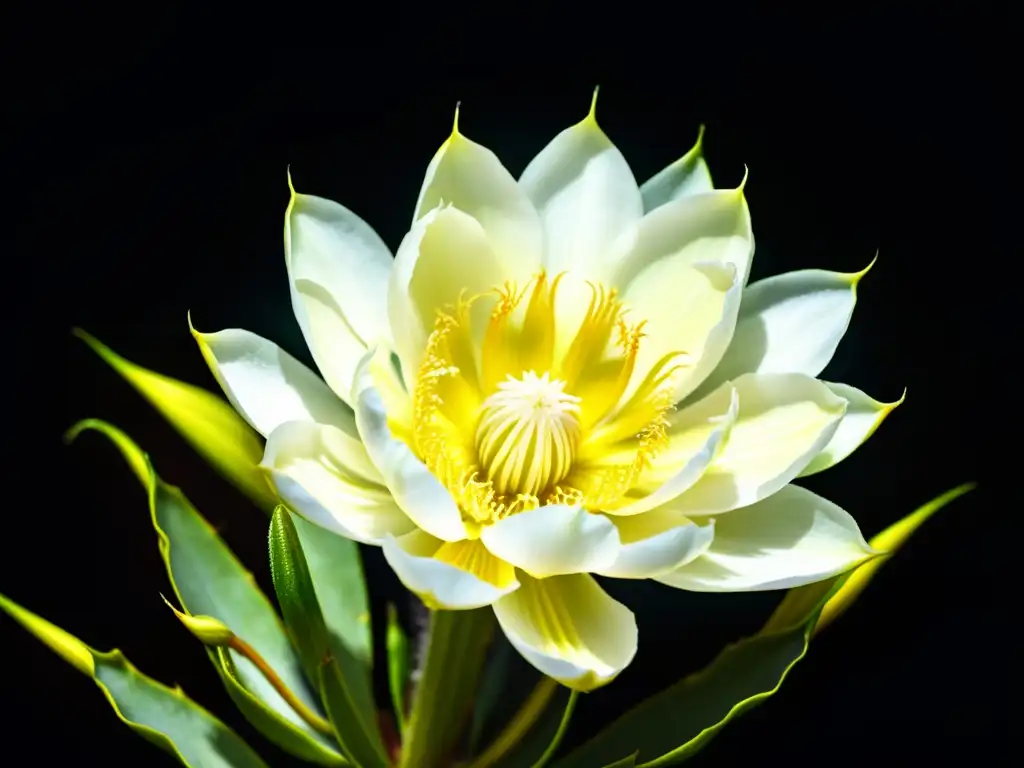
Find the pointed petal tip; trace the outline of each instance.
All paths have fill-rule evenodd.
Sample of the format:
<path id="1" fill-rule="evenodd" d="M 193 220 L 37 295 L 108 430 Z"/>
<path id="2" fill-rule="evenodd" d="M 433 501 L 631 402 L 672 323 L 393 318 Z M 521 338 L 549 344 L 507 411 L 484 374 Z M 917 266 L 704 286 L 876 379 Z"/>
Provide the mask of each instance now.
<path id="1" fill-rule="evenodd" d="M 595 125 L 597 124 L 596 113 L 596 108 L 600 87 L 599 85 L 595 85 L 588 114 L 586 120 L 592 121 Z"/>
<path id="2" fill-rule="evenodd" d="M 853 273 L 846 273 L 844 276 L 850 285 L 851 289 L 855 290 L 861 281 L 872 269 L 875 265 L 879 255 L 877 250 L 876 253 L 870 262 L 865 268 Z"/>
<path id="3" fill-rule="evenodd" d="M 455 107 L 454 114 L 452 129 L 451 133 L 453 137 L 460 135 L 459 124 L 459 120 L 461 104 L 461 100 L 458 100 Z"/>
<path id="4" fill-rule="evenodd" d="M 746 185 L 748 181 L 749 173 L 749 167 L 744 163 L 744 174 L 740 183 L 736 189 L 737 193 L 742 196 L 745 190 Z"/>

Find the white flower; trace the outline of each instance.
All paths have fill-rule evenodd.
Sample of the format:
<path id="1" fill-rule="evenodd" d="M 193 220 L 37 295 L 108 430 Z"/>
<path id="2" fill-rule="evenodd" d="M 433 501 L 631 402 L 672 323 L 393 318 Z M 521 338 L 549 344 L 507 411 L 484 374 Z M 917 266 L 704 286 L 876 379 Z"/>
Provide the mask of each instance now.
<path id="1" fill-rule="evenodd" d="M 508 638 L 535 667 L 572 687 L 587 690 L 613 679 L 635 656 L 638 635 L 633 613 L 605 593 L 591 575 L 649 579 L 696 591 L 764 590 L 802 585 L 843 572 L 874 556 L 850 514 L 789 482 L 837 463 L 862 442 L 892 408 L 850 387 L 817 381 L 849 323 L 859 276 L 814 270 L 786 274 L 746 286 L 754 246 L 743 188 L 714 190 L 698 146 L 639 188 L 624 158 L 597 125 L 593 109 L 583 121 L 557 135 L 516 180 L 490 151 L 454 130 L 428 167 L 409 231 L 394 257 L 369 225 L 336 202 L 294 193 L 286 214 L 285 248 L 293 308 L 323 380 L 271 342 L 240 329 L 194 335 L 237 411 L 268 439 L 263 464 L 278 495 L 296 512 L 325 528 L 380 547 L 401 581 L 435 608 L 462 609 L 491 605 Z"/>

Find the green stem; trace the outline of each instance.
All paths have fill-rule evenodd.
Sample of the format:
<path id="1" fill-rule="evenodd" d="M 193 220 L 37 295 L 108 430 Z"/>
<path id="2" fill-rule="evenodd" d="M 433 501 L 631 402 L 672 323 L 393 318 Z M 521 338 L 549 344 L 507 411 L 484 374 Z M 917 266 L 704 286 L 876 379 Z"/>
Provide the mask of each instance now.
<path id="1" fill-rule="evenodd" d="M 494 614 L 489 608 L 461 611 L 431 611 L 428 640 L 421 668 L 422 674 L 417 685 L 410 715 L 407 723 L 400 764 L 404 768 L 439 768 L 457 748 L 464 724 L 469 716 L 484 663 L 486 650 L 495 625 Z"/>
<path id="2" fill-rule="evenodd" d="M 543 768 L 554 755 L 557 751 L 568 728 L 578 696 L 578 691 L 574 690 L 571 693 L 565 709 L 558 729 L 547 749 L 532 768 Z"/>

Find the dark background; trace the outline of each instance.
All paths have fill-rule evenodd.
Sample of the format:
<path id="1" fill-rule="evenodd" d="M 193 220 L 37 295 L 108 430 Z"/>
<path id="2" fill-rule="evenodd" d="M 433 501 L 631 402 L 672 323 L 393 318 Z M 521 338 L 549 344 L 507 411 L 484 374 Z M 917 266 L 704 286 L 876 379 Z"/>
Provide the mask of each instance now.
<path id="1" fill-rule="evenodd" d="M 540 36 L 516 35 L 496 22 L 442 39 L 410 22 L 372 42 L 353 20 L 329 23 L 291 7 L 278 19 L 280 38 L 256 36 L 238 22 L 166 8 L 146 15 L 47 8 L 12 11 L 4 28 L 4 178 L 8 212 L 5 388 L 7 408 L 0 590 L 100 649 L 120 646 L 137 666 L 163 682 L 176 683 L 234 727 L 276 765 L 289 764 L 237 715 L 201 651 L 160 602 L 167 585 L 141 491 L 112 447 L 92 434 L 65 448 L 60 434 L 79 418 L 96 416 L 125 428 L 151 455 L 161 476 L 184 489 L 269 590 L 264 517 L 221 481 L 135 393 L 68 332 L 80 325 L 136 363 L 215 388 L 186 328 L 187 309 L 201 330 L 247 327 L 309 361 L 289 308 L 281 242 L 288 163 L 300 190 L 344 201 L 396 247 L 406 227 L 425 165 L 448 133 L 456 100 L 462 100 L 461 130 L 494 149 L 515 174 L 558 131 L 585 116 L 593 84 L 601 84 L 598 118 L 642 181 L 689 148 L 704 122 L 706 153 L 718 185 L 735 185 L 749 165 L 748 195 L 757 242 L 753 279 L 794 268 L 859 270 L 879 251 L 879 263 L 863 282 L 851 329 L 823 378 L 848 382 L 885 401 L 908 389 L 908 400 L 855 456 L 806 484 L 852 511 L 868 536 L 961 481 L 983 480 L 994 450 L 988 426 L 1012 418 L 1013 360 L 1021 333 L 1007 292 L 1020 254 L 1010 151 L 1002 143 L 1015 88 L 1003 39 L 1009 15 L 985 8 L 826 18 L 745 16 L 650 18 L 633 29 L 560 35 L 535 16 Z M 1001 745 L 1012 699 L 1004 623 L 1014 610 L 996 607 L 1017 505 L 1000 502 L 986 484 L 939 515 L 887 566 L 855 608 L 818 640 L 775 698 L 733 724 L 692 764 L 718 767 L 751 760 L 792 766 L 1011 761 Z M 118 722 L 96 690 L 10 621 L 0 619 L 0 763 L 172 765 Z M 668 683 L 662 663 L 679 673 L 701 667 L 723 643 L 756 630 L 779 595 L 689 595 L 650 584 L 611 586 L 640 616 L 639 660 L 612 687 L 582 700 L 569 741 L 578 741 L 630 703 Z M 375 601 L 402 594 L 376 551 L 367 563 Z M 298 33 L 321 25 L 341 36 L 323 48 Z"/>

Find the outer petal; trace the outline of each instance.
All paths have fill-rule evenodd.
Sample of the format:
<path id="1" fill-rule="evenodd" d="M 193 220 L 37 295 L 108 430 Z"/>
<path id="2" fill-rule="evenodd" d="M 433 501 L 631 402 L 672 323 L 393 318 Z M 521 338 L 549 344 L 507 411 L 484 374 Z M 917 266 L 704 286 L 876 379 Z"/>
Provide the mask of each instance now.
<path id="1" fill-rule="evenodd" d="M 822 382 L 837 395 L 847 400 L 848 404 L 846 412 L 831 440 L 798 476 L 803 477 L 828 469 L 843 460 L 871 436 L 889 414 L 904 401 L 906 392 L 897 402 L 883 403 L 870 397 L 860 390 L 846 384 Z"/>
<path id="2" fill-rule="evenodd" d="M 632 229 L 641 218 L 643 211 L 641 196 L 634 177 L 624 157 L 598 126 L 593 105 L 591 111 L 583 121 L 561 132 L 530 162 L 520 178 L 520 184 L 539 212 L 544 227 L 545 241 L 544 265 L 552 273 L 571 270 L 600 279 L 610 245 Z"/>
<path id="3" fill-rule="evenodd" d="M 189 323 L 190 328 L 209 367 L 231 403 L 247 422 L 265 437 L 283 422 L 300 420 L 335 425 L 358 442 L 353 413 L 315 373 L 272 342 L 243 329 L 229 329 L 210 334 L 199 333 Z"/>
<path id="4" fill-rule="evenodd" d="M 407 444 L 393 434 L 381 394 L 375 385 L 375 370 L 391 365 L 385 349 L 379 348 L 366 354 L 357 371 L 353 394 L 357 427 L 371 459 L 378 469 L 400 508 L 423 530 L 445 541 L 458 541 L 467 537 L 466 530 L 456 503 L 446 488 L 416 456 Z"/>
<path id="5" fill-rule="evenodd" d="M 576 574 L 537 580 L 524 576 L 519 589 L 494 603 L 495 614 L 508 639 L 523 657 L 543 673 L 576 690 L 587 691 L 608 683 L 632 661 L 637 649 L 638 634 L 634 616 L 627 608 L 607 595 L 591 576 Z"/>
<path id="6" fill-rule="evenodd" d="M 665 204 L 645 215 L 637 228 L 617 242 L 616 249 L 622 254 L 617 257 L 613 280 L 614 285 L 624 288 L 645 271 L 666 260 L 679 265 L 691 265 L 699 262 L 712 261 L 734 264 L 741 284 L 746 284 L 754 249 L 754 243 L 749 212 L 741 185 L 735 189 L 724 189 L 684 197 Z"/>
<path id="7" fill-rule="evenodd" d="M 717 520 L 714 540 L 706 552 L 691 563 L 656 579 L 668 585 L 695 591 L 751 591 L 788 588 L 819 581 L 849 570 L 879 554 L 868 545 L 852 517 L 833 503 L 801 488 L 788 486 L 769 498 L 743 509 L 733 511 Z"/>
<path id="8" fill-rule="evenodd" d="M 609 566 L 597 571 L 599 575 L 618 578 L 650 578 L 673 570 L 690 562 L 705 552 L 711 544 L 714 537 L 714 521 L 708 521 L 698 524 L 672 509 L 670 505 L 641 515 L 611 518 L 618 529 L 621 545 L 615 561 Z"/>
<path id="9" fill-rule="evenodd" d="M 346 436 L 334 427 L 304 422 L 287 422 L 275 429 L 268 439 L 262 465 L 268 472 L 272 483 L 279 496 L 293 511 L 315 524 L 354 540 L 369 544 L 380 544 L 386 535 L 402 535 L 415 529 L 415 525 L 397 505 L 387 489 L 360 477 L 346 462 Z"/>
<path id="10" fill-rule="evenodd" d="M 432 332 L 438 312 L 452 309 L 461 298 L 484 293 L 502 285 L 507 277 L 503 266 L 480 223 L 472 216 L 454 207 L 448 206 L 431 210 L 416 222 L 399 247 L 387 294 L 387 310 L 396 349 L 400 357 L 404 376 L 410 387 L 417 374 L 428 336 Z M 477 304 L 487 311 L 483 301 Z"/>
<path id="11" fill-rule="evenodd" d="M 722 387 L 712 395 L 691 407 L 673 414 L 668 431 L 669 443 L 666 449 L 654 459 L 654 464 L 641 478 L 642 484 L 628 494 L 630 498 L 638 497 L 636 501 L 608 512 L 616 516 L 635 515 L 648 512 L 673 500 L 697 483 L 708 467 L 719 455 L 739 414 L 739 393 L 731 387 Z"/>
<path id="12" fill-rule="evenodd" d="M 513 515 L 484 528 L 481 533 L 481 540 L 493 554 L 538 578 L 556 575 L 594 571 L 612 563 L 620 546 L 616 527 L 603 515 L 590 513 L 583 509 L 561 505 L 548 505 Z"/>
<path id="13" fill-rule="evenodd" d="M 730 345 L 718 366 L 703 384 L 697 394 L 710 391 L 722 383 L 745 373 L 802 373 L 816 377 L 831 359 L 849 324 L 856 300 L 856 285 L 867 270 L 854 274 L 848 274 L 818 270 L 802 270 L 775 276 L 755 283 L 744 291 L 734 334 Z"/>
<path id="14" fill-rule="evenodd" d="M 673 502 L 673 506 L 686 515 L 710 515 L 747 506 L 773 494 L 797 476 L 833 437 L 845 412 L 847 402 L 834 394 L 820 381 L 798 374 L 757 374 L 744 376 L 732 382 L 739 395 L 739 412 L 724 449 L 696 484 Z"/>
<path id="15" fill-rule="evenodd" d="M 538 214 L 524 191 L 491 150 L 466 138 L 458 130 L 456 113 L 456 124 L 451 135 L 440 148 L 428 167 L 416 207 L 413 223 L 439 206 L 449 204 L 475 218 L 481 224 L 506 274 L 524 283 L 540 268 L 543 248 L 543 231 Z"/>
<path id="16" fill-rule="evenodd" d="M 703 156 L 702 143 L 705 127 L 701 125 L 696 144 L 684 155 L 640 186 L 645 214 L 665 204 L 681 198 L 714 190 L 710 172 Z"/>
<path id="17" fill-rule="evenodd" d="M 445 543 L 421 531 L 415 531 L 399 538 L 386 537 L 383 543 L 383 552 L 389 564 L 406 587 L 421 597 L 429 607 L 450 610 L 470 609 L 488 605 L 519 588 L 513 569 L 506 567 L 500 575 L 500 585 L 486 580 L 481 573 L 474 573 L 437 557 Z M 459 546 L 478 547 L 482 558 L 489 557 L 485 548 L 476 541 L 459 542 Z M 501 568 L 501 563 L 490 563 L 493 571 Z"/>
<path id="18" fill-rule="evenodd" d="M 286 261 L 294 311 L 312 355 L 325 379 L 338 395 L 348 401 L 355 367 L 368 345 L 389 336 L 385 300 L 388 278 L 393 262 L 389 249 L 369 225 L 340 204 L 319 197 L 296 194 L 288 176 L 292 197 L 286 213 L 284 234 Z"/>

